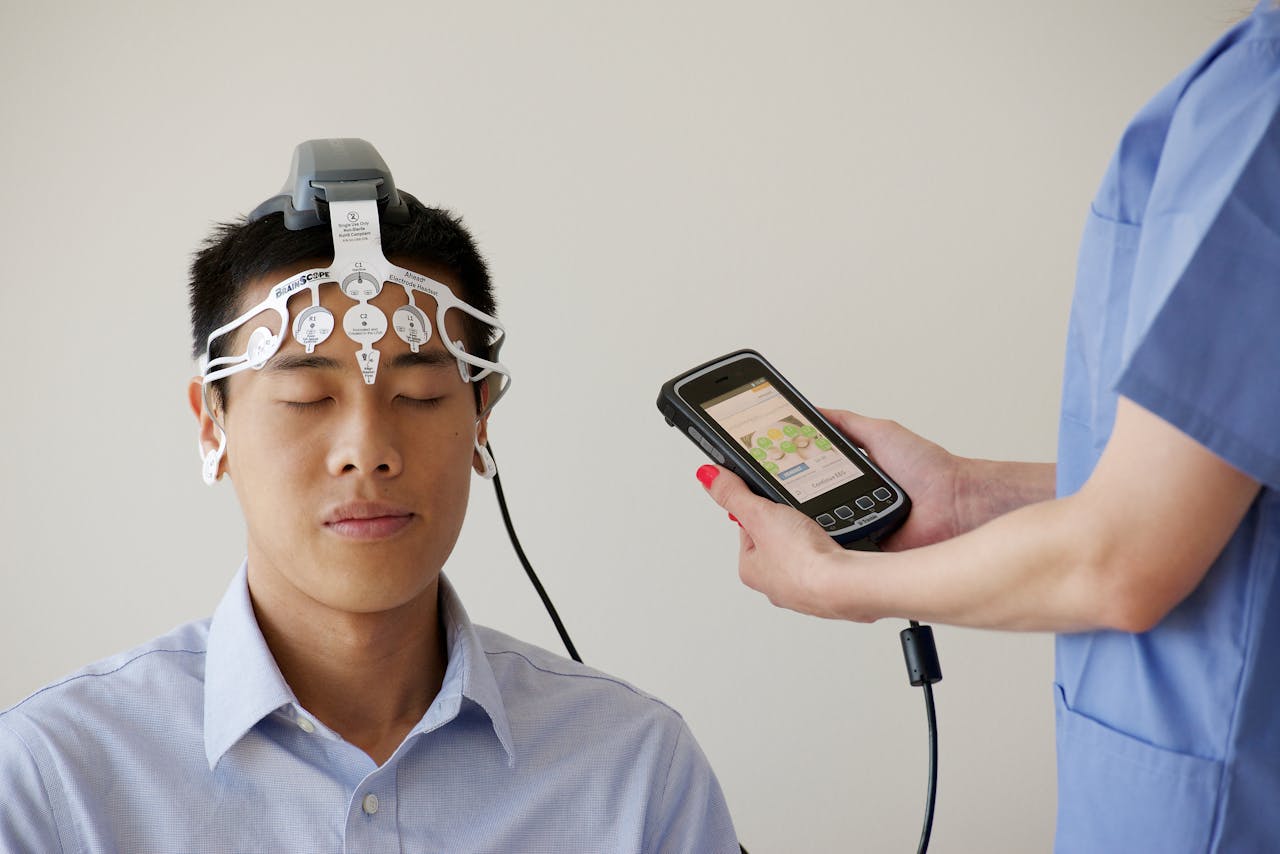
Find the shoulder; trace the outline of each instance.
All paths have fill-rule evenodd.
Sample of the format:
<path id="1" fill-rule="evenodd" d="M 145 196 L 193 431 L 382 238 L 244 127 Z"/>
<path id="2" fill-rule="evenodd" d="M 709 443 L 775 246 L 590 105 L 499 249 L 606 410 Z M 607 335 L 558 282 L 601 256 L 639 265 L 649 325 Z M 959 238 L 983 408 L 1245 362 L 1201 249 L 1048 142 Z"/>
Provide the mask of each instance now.
<path id="1" fill-rule="evenodd" d="M 115 717 L 128 717 L 132 711 L 141 708 L 156 710 L 173 705 L 169 700 L 202 693 L 204 663 L 209 623 L 208 619 L 182 625 L 168 633 L 139 646 L 90 664 L 63 678 L 39 689 L 7 710 L 0 711 L 0 723 L 12 731 L 55 730 L 59 724 L 74 723 L 78 728 Z"/>
<path id="2" fill-rule="evenodd" d="M 1280 66 L 1280 10 L 1257 11 L 1235 26 L 1206 51 L 1184 74 L 1179 81 L 1182 100 L 1195 95 L 1198 90 L 1212 90 L 1218 94 L 1230 98 L 1248 94 L 1249 89 L 1270 77 Z"/>
<path id="3" fill-rule="evenodd" d="M 661 802 L 674 776 L 679 781 L 700 780 L 715 788 L 713 772 L 683 717 L 668 704 L 628 682 L 491 629 L 477 626 L 476 631 L 498 686 L 518 755 L 526 762 L 561 761 L 567 755 L 585 756 L 615 779 L 624 778 Z"/>
<path id="4" fill-rule="evenodd" d="M 1280 12 L 1257 12 L 1235 26 L 1150 100 L 1125 128 L 1094 203 L 1094 210 L 1105 218 L 1138 225 L 1165 207 L 1184 208 L 1192 198 L 1200 205 L 1207 196 L 1220 198 L 1221 192 L 1212 192 L 1214 185 L 1229 185 L 1261 138 L 1280 101 L 1280 87 L 1275 83 L 1280 69 Z M 1198 187 L 1186 187 L 1187 180 L 1198 182 Z M 1152 198 L 1158 171 L 1160 180 Z"/>
<path id="5" fill-rule="evenodd" d="M 1188 81 L 1179 98 L 1174 112 L 1160 166 L 1161 171 L 1186 172 L 1205 181 L 1201 188 L 1211 193 L 1215 188 L 1208 184 L 1216 177 L 1239 171 L 1265 138 L 1275 138 L 1274 120 L 1280 109 L 1280 16 L 1279 12 L 1254 16 L 1239 38 L 1208 59 Z"/>
<path id="6" fill-rule="evenodd" d="M 1242 249 L 1259 259 L 1262 270 L 1273 264 L 1280 246 L 1275 237 L 1280 233 L 1280 121 L 1280 12 L 1255 14 L 1236 38 L 1203 63 L 1182 90 L 1169 121 L 1168 130 L 1154 164 L 1153 182 L 1145 208 L 1135 284 L 1158 297 L 1150 306 L 1159 307 L 1174 284 L 1186 278 L 1198 258 L 1212 266 L 1211 280 L 1230 273 L 1252 272 L 1253 263 L 1219 263 Z M 1144 311 L 1134 316 L 1144 323 L 1150 319 Z M 1139 171 L 1153 167 L 1130 164 Z"/>
<path id="7" fill-rule="evenodd" d="M 641 718 L 677 730 L 683 728 L 683 719 L 670 705 L 626 681 L 487 627 L 475 626 L 476 633 L 506 702 L 534 703 L 540 706 L 571 706 L 584 712 L 591 710 L 607 719 L 623 717 L 634 719 Z"/>
<path id="8" fill-rule="evenodd" d="M 602 790 L 634 793 L 620 800 L 644 804 L 643 851 L 738 851 L 736 838 L 722 791 L 709 763 L 682 716 L 663 701 L 621 679 L 488 628 L 473 627 L 499 687 L 516 746 L 518 761 L 527 768 L 563 779 L 569 763 L 577 761 L 573 785 L 590 787 L 596 799 Z"/>
<path id="9" fill-rule="evenodd" d="M 1175 115 L 1206 129 L 1215 128 L 1228 119 L 1238 121 L 1256 116 L 1265 121 L 1273 115 L 1280 100 L 1274 84 L 1280 76 L 1280 23 L 1270 28 L 1250 31 L 1209 60 L 1191 77 L 1181 95 Z"/>
<path id="10" fill-rule="evenodd" d="M 204 655 L 209 621 L 186 624 L 143 645 L 89 665 L 37 691 L 0 714 L 0 779 L 5 780 L 5 797 L 0 798 L 0 849 L 28 851 L 82 850 L 78 835 L 119 785 L 137 786 L 140 772 L 149 777 L 160 772 L 159 764 L 174 764 L 183 757 L 193 768 L 201 756 L 200 744 L 182 736 L 195 731 L 202 712 Z"/>

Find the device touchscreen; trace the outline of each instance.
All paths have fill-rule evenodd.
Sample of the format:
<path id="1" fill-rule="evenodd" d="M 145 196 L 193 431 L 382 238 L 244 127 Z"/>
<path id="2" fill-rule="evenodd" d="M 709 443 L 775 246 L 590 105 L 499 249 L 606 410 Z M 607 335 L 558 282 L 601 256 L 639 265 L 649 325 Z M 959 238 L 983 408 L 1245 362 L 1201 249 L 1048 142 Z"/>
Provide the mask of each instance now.
<path id="1" fill-rule="evenodd" d="M 837 449 L 779 392 L 767 378 L 762 377 L 700 404 L 706 413 L 753 456 L 801 504 L 863 475 L 864 471 Z"/>

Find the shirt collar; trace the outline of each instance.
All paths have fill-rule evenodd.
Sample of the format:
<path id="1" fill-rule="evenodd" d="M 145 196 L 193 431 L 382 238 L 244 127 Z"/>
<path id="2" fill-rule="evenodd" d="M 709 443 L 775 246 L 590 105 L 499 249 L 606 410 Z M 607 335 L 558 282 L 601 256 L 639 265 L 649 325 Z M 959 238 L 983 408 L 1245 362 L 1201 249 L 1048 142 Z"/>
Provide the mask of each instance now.
<path id="1" fill-rule="evenodd" d="M 472 702 L 488 716 L 496 736 L 506 752 L 509 768 L 515 764 L 515 754 L 509 721 L 498 683 L 478 635 L 455 589 L 443 573 L 440 578 L 439 596 L 440 612 L 446 632 L 448 663 L 440 692 L 413 733 L 426 732 L 437 728 L 457 716 L 462 697 Z"/>
<path id="2" fill-rule="evenodd" d="M 204 735 L 206 756 L 212 770 L 222 756 L 263 718 L 281 707 L 296 703 L 296 697 L 285 681 L 263 637 L 254 613 L 248 589 L 246 560 L 240 567 L 211 619 L 206 657 L 204 715 Z"/>
<path id="3" fill-rule="evenodd" d="M 298 705 L 296 697 L 285 681 L 260 631 L 249 595 L 246 562 L 242 564 L 211 619 L 206 656 L 204 718 L 205 753 L 211 770 L 226 752 L 266 716 L 285 706 Z M 439 589 L 440 612 L 446 634 L 448 662 L 441 690 L 411 735 L 435 730 L 457 717 L 465 697 L 485 712 L 506 754 L 509 766 L 514 764 L 515 756 L 509 722 L 495 676 L 477 634 L 452 584 L 441 574 Z"/>

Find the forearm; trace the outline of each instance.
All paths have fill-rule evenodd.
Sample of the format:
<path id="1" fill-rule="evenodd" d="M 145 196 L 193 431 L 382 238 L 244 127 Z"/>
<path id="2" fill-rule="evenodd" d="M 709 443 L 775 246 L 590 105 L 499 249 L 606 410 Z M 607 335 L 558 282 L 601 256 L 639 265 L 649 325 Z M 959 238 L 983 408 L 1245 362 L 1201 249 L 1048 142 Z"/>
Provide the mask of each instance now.
<path id="1" fill-rule="evenodd" d="M 956 518 L 959 534 L 971 531 L 1002 515 L 1031 504 L 1054 498 L 1056 466 L 1051 463 L 1010 462 L 963 458 L 956 486 Z"/>
<path id="2" fill-rule="evenodd" d="M 978 627 L 1066 632 L 1105 628 L 1141 633 L 1153 627 L 1197 587 L 1240 524 L 1258 492 L 1260 484 L 1161 419 L 1121 397 L 1111 438 L 1088 481 L 1070 497 L 1035 503 L 1007 513 L 947 541 L 894 554 L 864 556 L 863 564 L 843 552 L 825 552 L 823 560 L 849 571 L 823 573 L 837 605 L 854 619 L 900 616 Z M 1047 467 L 1012 469 L 1008 476 L 987 478 L 1005 491 L 971 503 L 995 508 L 1011 496 L 1033 496 L 1047 487 Z"/>
<path id="3" fill-rule="evenodd" d="M 966 460 L 924 445 L 941 477 L 917 477 L 905 487 L 918 501 L 906 524 L 886 542 L 894 551 L 880 554 L 842 550 L 805 515 L 752 494 L 737 477 L 721 478 L 708 486 L 714 498 L 743 524 L 739 571 L 744 582 L 783 607 L 820 616 L 867 622 L 887 617 L 911 618 L 974 627 L 1065 632 L 1110 628 L 1139 634 L 1156 625 L 1200 584 L 1244 518 L 1259 491 L 1259 483 L 1163 420 L 1121 397 L 1112 436 L 1088 481 L 1071 496 L 1051 500 L 1053 466 Z M 882 429 L 902 433 L 891 424 Z"/>
<path id="4" fill-rule="evenodd" d="M 1124 591 L 1107 589 L 1116 576 L 1105 571 L 1109 558 L 1104 538 L 1091 539 L 1084 509 L 1072 498 L 1031 504 L 1003 515 L 961 536 L 930 546 L 894 554 L 874 555 L 838 553 L 830 557 L 838 565 L 829 577 L 841 616 L 861 620 L 897 617 L 984 628 L 1065 632 L 1123 626 L 1127 619 Z"/>

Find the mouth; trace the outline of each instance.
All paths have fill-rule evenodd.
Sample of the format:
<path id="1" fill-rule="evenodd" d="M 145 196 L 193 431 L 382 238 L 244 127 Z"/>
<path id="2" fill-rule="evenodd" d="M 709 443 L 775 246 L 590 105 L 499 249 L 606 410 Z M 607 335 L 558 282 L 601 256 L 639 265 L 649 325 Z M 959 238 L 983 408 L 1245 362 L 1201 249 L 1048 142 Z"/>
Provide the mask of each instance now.
<path id="1" fill-rule="evenodd" d="M 324 522 L 325 529 L 345 539 L 367 541 L 384 539 L 394 536 L 411 524 L 417 514 L 405 508 L 377 502 L 352 502 L 336 507 L 326 515 Z"/>

